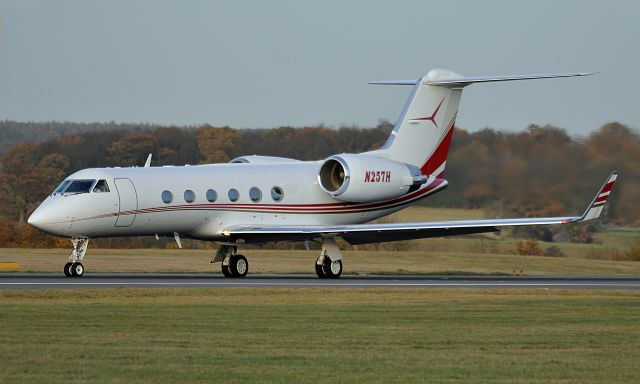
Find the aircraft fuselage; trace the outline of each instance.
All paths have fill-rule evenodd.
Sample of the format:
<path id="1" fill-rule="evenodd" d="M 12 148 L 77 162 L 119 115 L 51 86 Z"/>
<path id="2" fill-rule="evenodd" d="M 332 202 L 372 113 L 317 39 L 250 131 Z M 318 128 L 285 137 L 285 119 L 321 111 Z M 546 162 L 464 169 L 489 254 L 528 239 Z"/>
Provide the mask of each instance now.
<path id="1" fill-rule="evenodd" d="M 59 236 L 96 238 L 105 237 L 158 235 L 163 236 L 177 234 L 197 239 L 213 241 L 224 241 L 223 228 L 238 224 L 253 223 L 267 225 L 336 225 L 368 222 L 397 211 L 426 196 L 425 186 L 403 197 L 374 203 L 355 203 L 341 201 L 333 198 L 320 188 L 317 176 L 320 161 L 268 164 L 214 164 L 210 165 L 84 169 L 69 176 L 67 180 L 91 180 L 93 184 L 89 192 L 51 194 L 31 217 L 30 221 L 46 232 Z M 99 180 L 106 180 L 109 192 L 95 192 L 93 188 Z M 170 202 L 162 201 L 165 190 L 173 196 Z M 237 200 L 233 201 L 233 190 L 237 190 Z"/>

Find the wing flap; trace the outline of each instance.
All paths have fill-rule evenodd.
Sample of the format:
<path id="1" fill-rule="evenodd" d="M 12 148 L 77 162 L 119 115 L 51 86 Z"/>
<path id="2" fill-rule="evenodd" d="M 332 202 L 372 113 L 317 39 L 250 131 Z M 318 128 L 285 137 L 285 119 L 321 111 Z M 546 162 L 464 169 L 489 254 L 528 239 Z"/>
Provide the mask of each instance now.
<path id="1" fill-rule="evenodd" d="M 486 227 L 467 227 L 453 228 L 404 230 L 392 231 L 370 231 L 350 232 L 341 236 L 345 240 L 352 245 L 357 245 L 396 241 L 411 240 L 438 237 L 457 236 L 473 234 L 496 232 L 500 230 L 496 227 L 492 226 Z"/>

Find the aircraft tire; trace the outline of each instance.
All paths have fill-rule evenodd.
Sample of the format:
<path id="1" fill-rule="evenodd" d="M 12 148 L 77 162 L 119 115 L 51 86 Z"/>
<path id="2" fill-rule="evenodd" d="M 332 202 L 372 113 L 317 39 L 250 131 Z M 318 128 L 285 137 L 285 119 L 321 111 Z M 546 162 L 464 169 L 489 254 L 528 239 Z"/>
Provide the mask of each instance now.
<path id="1" fill-rule="evenodd" d="M 328 278 L 340 278 L 342 271 L 342 260 L 332 261 L 327 257 L 326 257 L 322 266 L 323 271 L 327 279 Z"/>
<path id="2" fill-rule="evenodd" d="M 231 258 L 230 263 L 230 269 L 233 277 L 239 277 L 241 278 L 246 276 L 248 272 L 249 266 L 247 259 L 242 255 L 236 255 Z"/>
<path id="3" fill-rule="evenodd" d="M 84 267 L 81 262 L 77 262 L 73 263 L 70 269 L 73 277 L 82 277 L 84 273 Z"/>
<path id="4" fill-rule="evenodd" d="M 64 269 L 64 273 L 66 277 L 71 277 L 73 276 L 71 270 L 72 264 L 74 263 L 69 262 L 65 264 Z"/>
<path id="5" fill-rule="evenodd" d="M 229 278 L 233 277 L 229 266 L 222 265 L 221 270 L 222 268 L 222 274 L 225 276 L 223 277 Z"/>
<path id="6" fill-rule="evenodd" d="M 318 260 L 321 258 L 318 258 L 315 263 L 315 270 L 318 277 L 318 278 L 322 279 L 327 278 L 327 277 L 324 271 L 323 266 L 322 264 L 318 264 Z"/>

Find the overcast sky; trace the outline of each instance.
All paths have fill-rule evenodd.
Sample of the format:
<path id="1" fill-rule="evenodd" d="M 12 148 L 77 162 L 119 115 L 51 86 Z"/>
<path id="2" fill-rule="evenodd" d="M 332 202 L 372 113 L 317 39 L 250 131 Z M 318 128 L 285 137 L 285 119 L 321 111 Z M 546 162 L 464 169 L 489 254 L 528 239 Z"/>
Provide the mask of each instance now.
<path id="1" fill-rule="evenodd" d="M 584 71 L 602 72 L 589 78 L 547 80 L 470 86 L 464 92 L 457 124 L 472 131 L 488 126 L 504 130 L 524 130 L 530 123 L 559 125 L 573 134 L 586 135 L 607 121 L 619 121 L 639 128 L 640 42 L 640 3 L 633 1 L 441 1 L 437 3 L 426 1 L 236 1 L 80 0 L 68 1 L 0 0 L 0 119 L 40 121 L 46 120 L 144 122 L 194 125 L 204 123 L 242 127 L 302 126 L 312 124 L 373 126 L 381 119 L 396 120 L 411 89 L 404 87 L 367 86 L 369 80 L 417 78 L 432 68 L 448 68 L 464 75 L 484 75 Z"/>

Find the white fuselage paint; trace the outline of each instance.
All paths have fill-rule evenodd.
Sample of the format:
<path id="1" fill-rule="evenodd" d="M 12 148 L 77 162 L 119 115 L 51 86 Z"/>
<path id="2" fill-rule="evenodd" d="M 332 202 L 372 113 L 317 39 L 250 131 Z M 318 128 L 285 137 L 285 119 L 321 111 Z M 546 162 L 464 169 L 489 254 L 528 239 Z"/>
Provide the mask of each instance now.
<path id="1" fill-rule="evenodd" d="M 183 236 L 210 241 L 226 241 L 222 229 L 235 225 L 334 225 L 363 223 L 393 213 L 447 185 L 442 179 L 439 185 L 427 183 L 419 189 L 400 198 L 370 203 L 350 203 L 334 199 L 319 187 L 317 172 L 322 162 L 305 162 L 293 161 L 288 163 L 266 164 L 214 164 L 210 165 L 84 169 L 73 174 L 67 179 L 107 180 L 110 192 L 95 192 L 76 194 L 53 194 L 46 199 L 30 218 L 30 222 L 37 222 L 40 229 L 55 235 L 69 237 L 105 237 L 163 235 L 179 234 Z M 274 201 L 271 196 L 271 188 L 279 186 L 285 194 L 281 201 Z M 259 188 L 262 193 L 262 200 L 255 202 L 250 199 L 249 191 L 253 187 Z M 173 202 L 165 204 L 160 196 L 165 189 L 173 193 Z M 185 202 L 184 193 L 187 189 L 195 192 L 195 199 L 192 203 Z M 217 191 L 217 201 L 209 202 L 205 196 L 208 189 Z M 239 191 L 239 200 L 232 202 L 227 192 L 233 188 Z"/>

